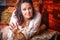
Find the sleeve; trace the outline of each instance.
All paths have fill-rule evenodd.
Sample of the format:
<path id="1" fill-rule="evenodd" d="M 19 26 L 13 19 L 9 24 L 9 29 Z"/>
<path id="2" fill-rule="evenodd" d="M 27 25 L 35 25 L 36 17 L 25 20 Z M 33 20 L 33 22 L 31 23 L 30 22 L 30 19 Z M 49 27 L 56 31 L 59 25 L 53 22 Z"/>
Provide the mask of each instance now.
<path id="1" fill-rule="evenodd" d="M 35 18 L 32 26 L 30 30 L 30 36 L 34 35 L 39 29 L 40 28 L 41 18 L 41 14 L 39 13 L 38 12 Z"/>
<path id="2" fill-rule="evenodd" d="M 15 11 L 13 11 L 10 22 L 11 25 L 12 23 L 16 25 L 17 19 L 15 15 Z"/>
<path id="3" fill-rule="evenodd" d="M 30 23 L 28 28 L 22 31 L 26 38 L 27 39 L 34 35 L 37 31 L 39 28 L 41 21 L 41 14 L 39 13 L 37 13 L 35 17 Z"/>

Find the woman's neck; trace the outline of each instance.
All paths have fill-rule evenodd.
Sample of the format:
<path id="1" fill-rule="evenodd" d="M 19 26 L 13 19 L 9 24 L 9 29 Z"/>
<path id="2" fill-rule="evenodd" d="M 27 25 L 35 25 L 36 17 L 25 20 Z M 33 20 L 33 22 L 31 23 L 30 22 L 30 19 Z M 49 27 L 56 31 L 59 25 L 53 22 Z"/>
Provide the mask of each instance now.
<path id="1" fill-rule="evenodd" d="M 30 19 L 24 19 L 24 21 L 22 25 L 21 24 L 22 28 L 23 28 L 29 25 L 30 21 Z"/>
<path id="2" fill-rule="evenodd" d="M 30 20 L 31 19 L 28 19 L 24 18 L 24 22 L 26 22 Z"/>

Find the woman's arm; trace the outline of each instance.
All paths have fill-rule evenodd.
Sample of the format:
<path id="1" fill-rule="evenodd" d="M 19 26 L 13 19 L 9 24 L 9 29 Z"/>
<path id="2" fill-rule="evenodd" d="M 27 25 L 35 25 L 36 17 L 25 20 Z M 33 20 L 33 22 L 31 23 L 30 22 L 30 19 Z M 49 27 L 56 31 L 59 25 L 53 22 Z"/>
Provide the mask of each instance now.
<path id="1" fill-rule="evenodd" d="M 15 17 L 15 11 L 17 10 L 14 10 L 11 17 L 9 25 L 10 24 L 14 23 L 12 24 L 16 25 L 17 19 L 16 15 Z"/>
<path id="2" fill-rule="evenodd" d="M 11 29 L 15 30 L 13 29 L 16 28 L 14 25 L 16 25 L 17 19 L 15 15 L 15 10 L 14 10 L 11 17 L 10 22 L 8 28 L 9 26 L 9 30 L 7 34 L 8 34 L 8 40 L 12 40 L 12 33 L 13 33 Z M 14 27 L 15 28 L 13 28 L 13 27 Z"/>
<path id="3" fill-rule="evenodd" d="M 41 14 L 39 13 L 37 13 L 35 18 L 34 21 L 32 28 L 30 31 L 30 34 L 31 36 L 35 34 L 39 33 L 40 28 L 41 18 Z"/>

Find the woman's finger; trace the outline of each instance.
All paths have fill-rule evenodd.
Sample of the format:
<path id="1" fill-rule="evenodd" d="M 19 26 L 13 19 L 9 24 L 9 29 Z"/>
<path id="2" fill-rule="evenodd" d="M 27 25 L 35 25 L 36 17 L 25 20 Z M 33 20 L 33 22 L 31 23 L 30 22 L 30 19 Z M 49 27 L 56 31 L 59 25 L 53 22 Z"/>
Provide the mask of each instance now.
<path id="1" fill-rule="evenodd" d="M 18 24 L 16 22 L 16 27 L 18 30 Z"/>
<path id="2" fill-rule="evenodd" d="M 14 28 L 17 27 L 13 24 L 15 23 L 12 23 L 12 27 Z"/>
<path id="3" fill-rule="evenodd" d="M 9 28 L 12 32 L 13 28 L 13 27 L 10 23 Z"/>
<path id="4" fill-rule="evenodd" d="M 16 29 L 17 29 L 13 23 L 12 22 L 12 26 L 10 23 L 9 28 L 9 29 L 13 31 Z"/>
<path id="5" fill-rule="evenodd" d="M 21 30 L 18 28 L 18 23 L 16 23 L 16 26 L 17 30 Z"/>
<path id="6" fill-rule="evenodd" d="M 17 22 L 15 26 L 12 22 L 13 28 L 17 29 L 18 27 L 18 26 Z"/>
<path id="7" fill-rule="evenodd" d="M 18 27 L 18 23 L 16 23 L 17 28 Z"/>

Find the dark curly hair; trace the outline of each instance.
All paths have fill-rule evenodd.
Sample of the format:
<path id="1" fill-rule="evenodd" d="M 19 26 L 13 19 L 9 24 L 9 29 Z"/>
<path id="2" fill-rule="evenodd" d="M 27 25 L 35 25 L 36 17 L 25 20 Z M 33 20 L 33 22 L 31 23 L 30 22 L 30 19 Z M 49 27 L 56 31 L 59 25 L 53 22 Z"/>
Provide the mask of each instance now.
<path id="1" fill-rule="evenodd" d="M 34 17 L 35 12 L 34 11 L 33 4 L 32 0 L 20 0 L 18 4 L 17 3 L 17 8 L 15 12 L 15 14 L 18 20 L 18 24 L 21 25 L 24 21 L 24 20 L 21 10 L 21 4 L 25 2 L 30 3 L 33 9 L 33 17 L 31 19 Z"/>

